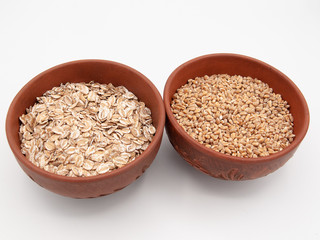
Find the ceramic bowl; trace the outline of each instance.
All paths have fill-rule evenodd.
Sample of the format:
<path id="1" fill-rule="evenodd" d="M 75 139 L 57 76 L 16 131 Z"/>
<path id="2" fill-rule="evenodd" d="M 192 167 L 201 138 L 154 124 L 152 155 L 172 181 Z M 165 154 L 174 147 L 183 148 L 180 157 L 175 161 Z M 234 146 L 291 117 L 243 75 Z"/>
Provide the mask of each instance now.
<path id="1" fill-rule="evenodd" d="M 283 166 L 294 154 L 307 132 L 309 121 L 309 113 L 307 104 L 302 94 L 296 85 L 285 75 L 273 67 L 259 60 L 246 56 L 234 54 L 212 54 L 199 57 L 191 60 L 183 64 L 173 71 L 166 83 L 164 91 L 164 101 L 167 119 L 166 124 L 166 131 L 170 141 L 178 153 L 190 164 L 201 171 L 214 177 L 229 180 L 242 180 L 253 179 L 265 176 Z M 259 79 L 267 83 L 273 88 L 275 93 L 280 93 L 282 96 L 291 106 L 290 110 L 294 118 L 294 133 L 296 136 L 293 142 L 283 150 L 265 157 L 251 158 L 245 158 L 235 157 L 217 152 L 202 145 L 188 135 L 178 123 L 175 118 L 171 110 L 170 105 L 173 95 L 179 87 L 187 83 L 188 79 L 214 74 L 223 74 L 247 76 Z"/>
<path id="2" fill-rule="evenodd" d="M 162 137 L 165 121 L 165 112 L 162 99 L 156 87 L 143 75 L 137 71 L 123 64 L 105 60 L 80 60 L 62 64 L 49 69 L 36 76 L 23 87 L 18 93 L 13 100 L 8 111 L 6 122 L 6 132 L 8 141 L 13 153 L 19 164 L 24 171 L 30 178 L 41 186 L 55 193 L 74 198 L 91 198 L 110 194 L 127 186 L 139 177 L 150 165 L 154 159 L 159 149 Z M 18 133 L 20 124 L 19 120 L 19 116 L 25 113 L 26 108 L 34 104 L 37 96 L 41 96 L 46 91 L 62 83 L 71 82 L 89 82 L 93 80 L 100 83 L 111 83 L 116 86 L 122 85 L 132 92 L 151 109 L 152 115 L 153 123 L 157 130 L 155 135 L 152 141 L 146 150 L 132 162 L 121 168 L 101 175 L 88 177 L 69 177 L 57 175 L 46 171 L 37 167 L 28 160 L 20 151 L 20 142 Z"/>

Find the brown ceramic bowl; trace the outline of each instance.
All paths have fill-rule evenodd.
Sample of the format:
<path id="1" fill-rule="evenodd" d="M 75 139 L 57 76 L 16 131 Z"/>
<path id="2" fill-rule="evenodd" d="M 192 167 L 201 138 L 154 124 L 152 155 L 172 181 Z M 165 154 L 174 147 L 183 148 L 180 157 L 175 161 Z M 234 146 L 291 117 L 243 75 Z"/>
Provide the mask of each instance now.
<path id="1" fill-rule="evenodd" d="M 191 60 L 178 67 L 169 77 L 165 86 L 164 93 L 164 101 L 167 118 L 166 125 L 166 131 L 171 143 L 178 153 L 190 164 L 201 171 L 214 177 L 229 180 L 242 180 L 253 179 L 265 176 L 281 167 L 294 154 L 305 135 L 307 131 L 309 123 L 309 113 L 307 104 L 302 94 L 295 84 L 285 75 L 273 67 L 259 60 L 250 57 L 234 54 L 212 54 L 199 57 Z M 186 84 L 188 79 L 213 74 L 223 74 L 249 76 L 260 79 L 265 82 L 285 99 L 291 106 L 290 110 L 294 118 L 294 133 L 296 136 L 293 142 L 287 147 L 281 151 L 266 157 L 250 158 L 245 158 L 235 157 L 220 153 L 205 147 L 189 136 L 177 122 L 171 110 L 170 105 L 173 95 L 177 89 Z"/>
<path id="2" fill-rule="evenodd" d="M 25 85 L 14 98 L 8 111 L 6 122 L 6 133 L 9 144 L 18 162 L 21 167 L 29 177 L 41 186 L 53 192 L 66 196 L 76 198 L 91 198 L 110 194 L 127 186 L 140 176 L 150 165 L 158 152 L 162 138 L 165 121 L 165 112 L 162 99 L 158 91 L 151 81 L 137 71 L 129 67 L 119 63 L 103 60 L 80 60 L 62 64 L 49 69 L 38 75 Z M 62 83 L 71 82 L 88 82 L 93 80 L 100 83 L 113 83 L 115 86 L 122 85 L 131 91 L 151 109 L 154 126 L 156 127 L 157 131 L 152 141 L 146 150 L 136 160 L 121 168 L 102 175 L 89 177 L 66 177 L 50 173 L 33 165 L 20 151 L 20 142 L 18 133 L 19 129 L 19 116 L 25 113 L 26 108 L 34 104 L 37 96 L 41 96 L 46 91 Z"/>

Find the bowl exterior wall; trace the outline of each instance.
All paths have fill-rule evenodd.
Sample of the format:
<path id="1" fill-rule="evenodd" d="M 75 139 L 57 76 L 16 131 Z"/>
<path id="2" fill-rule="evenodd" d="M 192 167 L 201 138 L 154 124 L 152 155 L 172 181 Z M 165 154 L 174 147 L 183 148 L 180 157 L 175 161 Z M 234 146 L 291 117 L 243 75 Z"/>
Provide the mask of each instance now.
<path id="1" fill-rule="evenodd" d="M 166 121 L 166 132 L 171 143 L 175 150 L 179 153 L 182 158 L 195 168 L 213 177 L 222 179 L 227 180 L 245 180 L 254 179 L 265 176 L 273 172 L 285 164 L 293 155 L 297 148 L 285 155 L 280 158 L 267 162 L 253 162 L 252 164 L 228 161 L 223 158 L 211 155 L 204 153 L 197 148 L 190 144 L 170 122 L 171 121 Z"/>
<path id="2" fill-rule="evenodd" d="M 158 142 L 155 151 L 151 152 L 148 156 L 145 156 L 143 160 L 126 171 L 111 178 L 102 179 L 98 181 L 78 182 L 67 182 L 59 180 L 60 179 L 49 178 L 38 173 L 25 166 L 16 156 L 16 159 L 20 166 L 27 175 L 35 182 L 42 187 L 52 192 L 65 196 L 73 198 L 93 198 L 102 196 L 110 194 L 122 189 L 127 186 L 140 177 L 151 164 L 153 161 L 157 153 L 160 146 L 160 142 Z"/>

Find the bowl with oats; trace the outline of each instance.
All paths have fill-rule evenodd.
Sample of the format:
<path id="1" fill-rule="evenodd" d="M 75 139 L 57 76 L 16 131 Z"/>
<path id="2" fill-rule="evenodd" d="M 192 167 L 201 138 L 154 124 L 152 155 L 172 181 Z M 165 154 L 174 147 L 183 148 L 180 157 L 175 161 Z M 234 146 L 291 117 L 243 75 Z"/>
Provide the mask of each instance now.
<path id="1" fill-rule="evenodd" d="M 66 196 L 76 198 L 91 198 L 110 194 L 125 187 L 141 176 L 153 161 L 159 149 L 165 122 L 165 112 L 162 99 L 158 91 L 151 81 L 137 71 L 123 64 L 105 60 L 92 60 L 71 61 L 51 68 L 39 74 L 26 84 L 14 98 L 8 110 L 6 122 L 6 131 L 8 142 L 20 166 L 30 178 L 41 186 L 53 192 Z"/>
<path id="2" fill-rule="evenodd" d="M 228 180 L 245 180 L 254 179 L 268 175 L 284 165 L 294 154 L 307 132 L 309 121 L 309 113 L 307 104 L 304 97 L 296 85 L 285 75 L 273 67 L 259 60 L 242 55 L 222 53 L 202 56 L 191 60 L 183 64 L 173 71 L 166 83 L 164 91 L 164 101 L 167 118 L 166 131 L 170 141 L 177 152 L 190 164 L 197 169 L 213 177 Z"/>

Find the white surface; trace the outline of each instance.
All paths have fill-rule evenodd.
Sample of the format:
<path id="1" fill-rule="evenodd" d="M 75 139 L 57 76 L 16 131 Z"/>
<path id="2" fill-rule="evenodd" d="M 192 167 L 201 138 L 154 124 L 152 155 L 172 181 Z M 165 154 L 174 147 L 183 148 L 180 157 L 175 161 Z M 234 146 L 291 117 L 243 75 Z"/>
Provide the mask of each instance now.
<path id="1" fill-rule="evenodd" d="M 2 88 L 1 99 L 1 147 L 2 159 L 0 179 L 1 188 L 0 213 L 0 239 L 132 239 L 320 239 L 319 175 L 320 161 L 318 152 L 320 131 L 319 97 L 320 35 L 320 0 L 282 1 L 163 1 L 156 2 L 148 1 L 65 1 L 0 1 L 0 72 Z M 160 150 L 154 162 L 142 177 L 126 188 L 114 194 L 97 199 L 79 200 L 62 197 L 43 189 L 29 179 L 18 166 L 7 143 L 4 128 L 5 117 L 9 104 L 19 89 L 33 77 L 47 68 L 67 61 L 88 58 L 97 58 L 113 60 L 129 65 L 146 75 L 156 86 L 162 94 L 166 79 L 173 70 L 187 60 L 205 54 L 218 52 L 230 52 L 243 54 L 257 58 L 274 66 L 289 76 L 301 90 L 308 102 L 311 114 L 310 128 L 306 137 L 293 158 L 283 167 L 271 175 L 254 181 L 230 182 L 215 179 L 198 172 L 181 159 L 171 146 L 165 134 Z"/>

